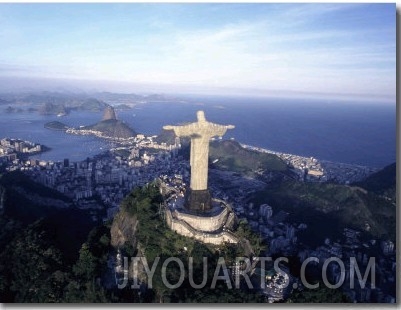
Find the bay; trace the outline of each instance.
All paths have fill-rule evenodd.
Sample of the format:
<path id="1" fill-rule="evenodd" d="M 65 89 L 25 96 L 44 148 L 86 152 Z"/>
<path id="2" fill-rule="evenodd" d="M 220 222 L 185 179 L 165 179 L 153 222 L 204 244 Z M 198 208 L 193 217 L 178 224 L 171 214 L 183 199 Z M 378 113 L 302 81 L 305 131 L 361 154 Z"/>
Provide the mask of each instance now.
<path id="1" fill-rule="evenodd" d="M 130 110 L 116 110 L 117 116 L 138 132 L 148 135 L 158 135 L 164 125 L 196 121 L 196 111 L 204 109 L 207 120 L 218 123 L 235 125 L 235 129 L 227 131 L 225 138 L 233 138 L 239 142 L 269 149 L 271 150 L 321 159 L 380 168 L 395 161 L 396 153 L 396 107 L 388 104 L 368 104 L 340 101 L 270 98 L 254 98 L 191 96 L 184 101 L 152 102 L 141 104 Z M 36 156 L 41 159 L 54 160 L 61 160 L 68 158 L 73 161 L 95 155 L 111 147 L 108 142 L 92 136 L 76 136 L 43 128 L 46 122 L 57 120 L 70 126 L 89 125 L 101 120 L 103 112 L 74 111 L 63 117 L 40 115 L 34 112 L 8 113 L 0 112 L 0 137 L 21 138 L 49 146 L 52 150 Z"/>

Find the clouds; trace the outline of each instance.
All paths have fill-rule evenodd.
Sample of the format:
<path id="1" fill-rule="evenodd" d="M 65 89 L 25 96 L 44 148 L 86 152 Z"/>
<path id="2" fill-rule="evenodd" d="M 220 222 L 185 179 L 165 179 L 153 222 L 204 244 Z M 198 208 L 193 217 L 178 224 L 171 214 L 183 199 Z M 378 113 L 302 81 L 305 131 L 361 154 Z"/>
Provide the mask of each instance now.
<path id="1" fill-rule="evenodd" d="M 43 70 L 28 70 L 31 75 L 58 75 L 64 77 L 83 77 L 96 80 L 103 79 L 172 85 L 177 89 L 182 85 L 190 85 L 204 89 L 216 87 L 259 89 L 266 92 L 273 90 L 333 93 L 353 93 L 381 95 L 395 95 L 395 6 L 381 6 L 346 4 L 163 4 L 75 5 L 63 5 L 67 13 L 67 20 L 60 16 L 48 18 L 58 7 L 36 6 L 36 14 L 42 16 L 41 22 L 30 20 L 32 31 L 21 19 L 24 12 L 8 8 L 15 17 L 14 22 L 9 18 L 3 22 L 4 30 L 0 31 L 0 43 L 6 47 L 0 53 L 0 63 L 18 66 L 39 66 Z M 0 75 L 10 74 L 10 69 L 6 72 L 0 69 Z M 10 31 L 19 32 L 16 36 L 9 35 Z M 14 74 L 28 74 L 20 70 Z M 7 45 L 7 36 L 12 42 Z"/>

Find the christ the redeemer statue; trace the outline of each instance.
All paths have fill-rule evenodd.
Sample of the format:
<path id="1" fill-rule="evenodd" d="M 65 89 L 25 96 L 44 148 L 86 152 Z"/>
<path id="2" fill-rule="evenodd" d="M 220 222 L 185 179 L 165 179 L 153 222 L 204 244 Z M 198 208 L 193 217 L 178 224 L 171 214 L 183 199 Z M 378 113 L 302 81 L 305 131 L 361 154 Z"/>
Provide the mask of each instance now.
<path id="1" fill-rule="evenodd" d="M 215 136 L 222 136 L 226 133 L 227 129 L 233 129 L 234 125 L 222 125 L 209 122 L 205 119 L 204 111 L 197 111 L 197 117 L 198 121 L 196 122 L 181 126 L 164 126 L 163 129 L 168 130 L 174 130 L 176 136 L 181 137 L 191 137 L 191 142 L 190 161 L 191 171 L 190 192 L 186 199 L 186 204 L 187 208 L 198 210 L 206 210 L 210 208 L 211 200 L 207 187 L 208 179 L 208 165 L 209 143 L 210 139 Z"/>

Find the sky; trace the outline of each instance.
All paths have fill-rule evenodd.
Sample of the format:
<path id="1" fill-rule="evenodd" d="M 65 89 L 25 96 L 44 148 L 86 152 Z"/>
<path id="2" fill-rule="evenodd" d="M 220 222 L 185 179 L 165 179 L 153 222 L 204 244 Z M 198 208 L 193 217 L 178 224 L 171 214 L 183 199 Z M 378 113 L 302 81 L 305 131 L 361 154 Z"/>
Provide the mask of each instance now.
<path id="1" fill-rule="evenodd" d="M 52 81 L 75 81 L 77 86 L 93 85 L 110 89 L 119 85 L 135 93 L 135 86 L 145 86 L 156 91 L 172 91 L 216 93 L 221 92 L 267 94 L 283 93 L 308 94 L 321 94 L 329 96 L 358 96 L 384 99 L 395 103 L 396 81 L 396 4 L 356 3 L 352 4 L 342 3 L 279 4 L 269 3 L 122 3 L 118 4 L 104 3 L 91 4 L 75 3 L 41 3 L 12 4 L 0 3 L 0 80 L 5 86 L 7 81 L 30 81 L 42 79 Z"/>

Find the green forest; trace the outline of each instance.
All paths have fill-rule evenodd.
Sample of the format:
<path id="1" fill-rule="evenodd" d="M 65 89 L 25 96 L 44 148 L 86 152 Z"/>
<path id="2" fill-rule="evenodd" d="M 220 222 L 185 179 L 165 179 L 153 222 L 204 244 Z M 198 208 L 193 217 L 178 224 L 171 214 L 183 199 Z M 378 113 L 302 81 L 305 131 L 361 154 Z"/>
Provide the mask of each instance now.
<path id="1" fill-rule="evenodd" d="M 31 218 L 38 218 L 30 223 L 18 219 L 18 212 L 8 212 L 15 203 L 16 197 L 7 194 L 7 206 L 0 218 L 0 224 L 3 228 L 0 237 L 0 301 L 6 303 L 48 303 L 52 302 L 63 303 L 148 302 L 202 302 L 209 303 L 232 302 L 263 302 L 263 297 L 256 291 L 233 288 L 229 290 L 224 280 L 217 280 L 215 289 L 210 287 L 218 262 L 218 257 L 223 257 L 227 266 L 233 263 L 235 257 L 243 255 L 241 246 L 227 244 L 216 248 L 179 235 L 167 228 L 159 212 L 160 194 L 156 184 L 151 184 L 142 188 L 135 188 L 122 202 L 120 212 L 124 212 L 125 216 L 136 217 L 139 224 L 135 237 L 143 250 L 149 265 L 152 266 L 156 257 L 161 257 L 153 281 L 153 287 L 145 292 L 141 292 L 128 286 L 121 290 L 116 286 L 106 289 L 103 285 L 104 278 L 107 273 L 107 261 L 109 254 L 116 252 L 110 245 L 110 232 L 111 222 L 93 227 L 85 223 L 85 215 L 76 210 L 75 216 L 67 216 L 65 211 L 40 212 Z M 207 282 L 203 289 L 193 289 L 189 282 L 188 264 L 184 263 L 185 268 L 185 279 L 178 289 L 168 289 L 162 282 L 160 269 L 163 262 L 170 257 L 176 257 L 185 262 L 193 256 L 193 283 L 201 283 L 203 279 L 203 257 L 207 257 Z M 169 283 L 177 283 L 178 265 L 169 264 L 166 275 Z M 248 238 L 253 242 L 259 239 L 242 223 L 238 230 L 241 236 Z M 124 255 L 130 256 L 138 254 L 137 249 L 128 241 L 122 249 Z M 81 231 L 77 231 L 77 224 L 82 224 Z M 12 188 L 6 187 L 7 193 L 12 192 Z M 13 177 L 23 178 L 19 175 Z"/>

